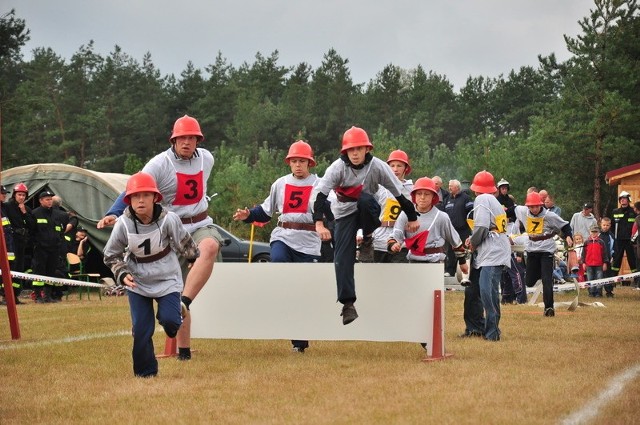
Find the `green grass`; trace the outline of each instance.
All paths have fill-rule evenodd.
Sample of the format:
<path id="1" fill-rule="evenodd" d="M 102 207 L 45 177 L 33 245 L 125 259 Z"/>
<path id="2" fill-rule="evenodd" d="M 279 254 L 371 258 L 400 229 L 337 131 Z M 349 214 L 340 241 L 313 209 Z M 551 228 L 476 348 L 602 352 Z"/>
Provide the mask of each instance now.
<path id="1" fill-rule="evenodd" d="M 618 287 L 615 299 L 604 299 L 605 308 L 579 307 L 575 313 L 560 309 L 554 318 L 543 318 L 541 308 L 534 306 L 502 306 L 502 341 L 497 343 L 455 337 L 463 330 L 461 292 L 445 292 L 446 351 L 454 356 L 439 362 L 423 363 L 424 351 L 417 343 L 394 343 L 313 341 L 306 354 L 292 354 L 288 340 L 193 340 L 194 359 L 184 363 L 171 358 L 160 360 L 160 373 L 156 379 L 141 379 L 132 377 L 130 319 L 126 298 L 105 297 L 79 301 L 76 295 L 59 304 L 18 306 L 21 340 L 11 342 L 5 306 L 0 334 L 0 424 L 80 423 L 237 423 L 241 424 L 338 423 L 540 424 L 557 423 L 601 393 L 615 376 L 640 363 L 640 292 Z M 636 377 L 620 395 L 607 402 L 592 424 L 631 423 L 638 421 L 640 378 Z M 165 335 L 158 329 L 154 338 L 157 353 L 164 351 Z M 556 301 L 570 301 L 575 294 L 557 294 Z"/>

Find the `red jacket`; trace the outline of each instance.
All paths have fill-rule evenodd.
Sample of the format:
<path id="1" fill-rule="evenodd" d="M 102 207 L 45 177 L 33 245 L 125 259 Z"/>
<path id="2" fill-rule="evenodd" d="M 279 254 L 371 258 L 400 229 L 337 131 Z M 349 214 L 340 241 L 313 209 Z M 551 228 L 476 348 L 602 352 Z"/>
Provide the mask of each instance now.
<path id="1" fill-rule="evenodd" d="M 603 240 L 599 237 L 589 237 L 584 244 L 582 252 L 581 262 L 587 266 L 602 266 L 606 262 L 610 262 L 608 248 Z"/>

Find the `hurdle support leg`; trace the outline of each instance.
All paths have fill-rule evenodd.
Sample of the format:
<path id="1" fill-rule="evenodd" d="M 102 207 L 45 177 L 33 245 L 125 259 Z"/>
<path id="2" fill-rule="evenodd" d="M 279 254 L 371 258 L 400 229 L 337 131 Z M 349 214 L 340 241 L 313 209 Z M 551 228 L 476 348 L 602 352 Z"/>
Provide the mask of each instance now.
<path id="1" fill-rule="evenodd" d="M 177 348 L 177 341 L 175 337 L 174 338 L 166 337 L 164 351 L 164 352 L 165 353 L 156 355 L 156 358 L 162 358 L 173 357 L 177 356 L 178 351 Z"/>
<path id="2" fill-rule="evenodd" d="M 449 357 L 453 357 L 453 353 L 444 353 L 444 344 L 443 337 L 444 325 L 442 314 L 443 298 L 441 290 L 434 290 L 434 301 L 433 334 L 432 341 L 433 339 L 432 356 L 427 356 L 421 361 L 426 362 L 430 362 L 444 360 Z"/>

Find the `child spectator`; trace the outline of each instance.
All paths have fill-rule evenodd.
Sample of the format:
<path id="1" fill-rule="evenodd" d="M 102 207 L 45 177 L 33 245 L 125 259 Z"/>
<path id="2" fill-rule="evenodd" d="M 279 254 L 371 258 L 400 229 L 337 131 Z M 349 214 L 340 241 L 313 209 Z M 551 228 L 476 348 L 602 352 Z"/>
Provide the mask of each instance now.
<path id="1" fill-rule="evenodd" d="M 600 238 L 600 229 L 596 224 L 590 227 L 590 234 L 582 249 L 580 261 L 586 268 L 586 272 L 587 280 L 591 281 L 597 279 L 604 279 L 604 272 L 607 268 L 607 263 L 609 260 L 609 251 L 603 239 Z M 602 286 L 589 286 L 589 296 L 594 297 L 602 297 Z M 574 240 L 578 243 L 578 237 Z"/>
<path id="2" fill-rule="evenodd" d="M 133 374 L 138 377 L 155 377 L 158 372 L 158 364 L 155 355 L 152 337 L 154 333 L 155 325 L 153 301 L 158 303 L 157 319 L 169 337 L 175 337 L 182 323 L 182 319 L 186 313 L 186 307 L 181 303 L 180 296 L 183 286 L 181 270 L 178 258 L 174 249 L 192 263 L 199 257 L 198 247 L 184 227 L 180 219 L 175 213 L 168 211 L 158 203 L 163 199 L 151 174 L 141 173 L 133 174 L 127 183 L 124 201 L 128 206 L 121 217 L 116 223 L 104 250 L 104 263 L 111 268 L 117 283 L 127 286 L 132 323 L 133 343 Z"/>
<path id="3" fill-rule="evenodd" d="M 568 251 L 568 264 L 569 270 L 572 275 L 575 275 L 578 282 L 585 282 L 585 269 L 581 261 L 584 242 L 584 238 L 582 233 L 574 233 L 574 244 L 573 249 Z M 594 225 L 590 226 L 593 227 Z"/>
<path id="4" fill-rule="evenodd" d="M 612 277 L 617 274 L 611 270 L 611 259 L 613 256 L 614 238 L 613 234 L 611 230 L 612 223 L 610 217 L 602 217 L 600 223 L 600 238 L 604 241 L 607 248 L 609 252 L 609 257 L 606 262 L 606 268 L 602 271 L 604 271 L 604 277 Z M 614 297 L 613 290 L 615 284 L 605 284 L 604 286 L 606 297 Z"/>
<path id="5" fill-rule="evenodd" d="M 352 127 L 343 134 L 341 156 L 330 165 L 314 190 L 312 196 L 315 200 L 313 217 L 316 224 L 316 230 L 324 241 L 331 239 L 331 232 L 322 224 L 326 209 L 325 202 L 330 192 L 335 189 L 337 201 L 331 203 L 331 209 L 335 218 L 334 237 L 335 235 L 334 256 L 338 301 L 343 304 L 341 315 L 344 326 L 352 322 L 358 317 L 354 304 L 356 300 L 354 269 L 356 258 L 356 236 L 359 228 L 363 229 L 363 241 L 361 245 L 359 257 L 361 262 L 373 262 L 373 231 L 380 226 L 381 207 L 372 195 L 377 191 L 380 185 L 388 189 L 398 202 L 408 218 L 408 230 L 415 232 L 419 226 L 414 206 L 402 193 L 403 187 L 387 163 L 369 153 L 374 148 L 366 132 L 359 127 Z"/>

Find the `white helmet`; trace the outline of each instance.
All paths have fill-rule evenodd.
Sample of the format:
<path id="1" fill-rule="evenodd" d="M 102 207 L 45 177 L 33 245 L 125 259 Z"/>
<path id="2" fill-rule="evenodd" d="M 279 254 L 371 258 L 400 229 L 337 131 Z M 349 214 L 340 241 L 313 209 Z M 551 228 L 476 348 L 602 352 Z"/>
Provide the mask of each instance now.
<path id="1" fill-rule="evenodd" d="M 621 191 L 618 197 L 618 199 L 627 197 L 626 198 L 630 201 L 628 202 L 631 202 L 631 198 L 630 194 L 626 191 Z"/>

